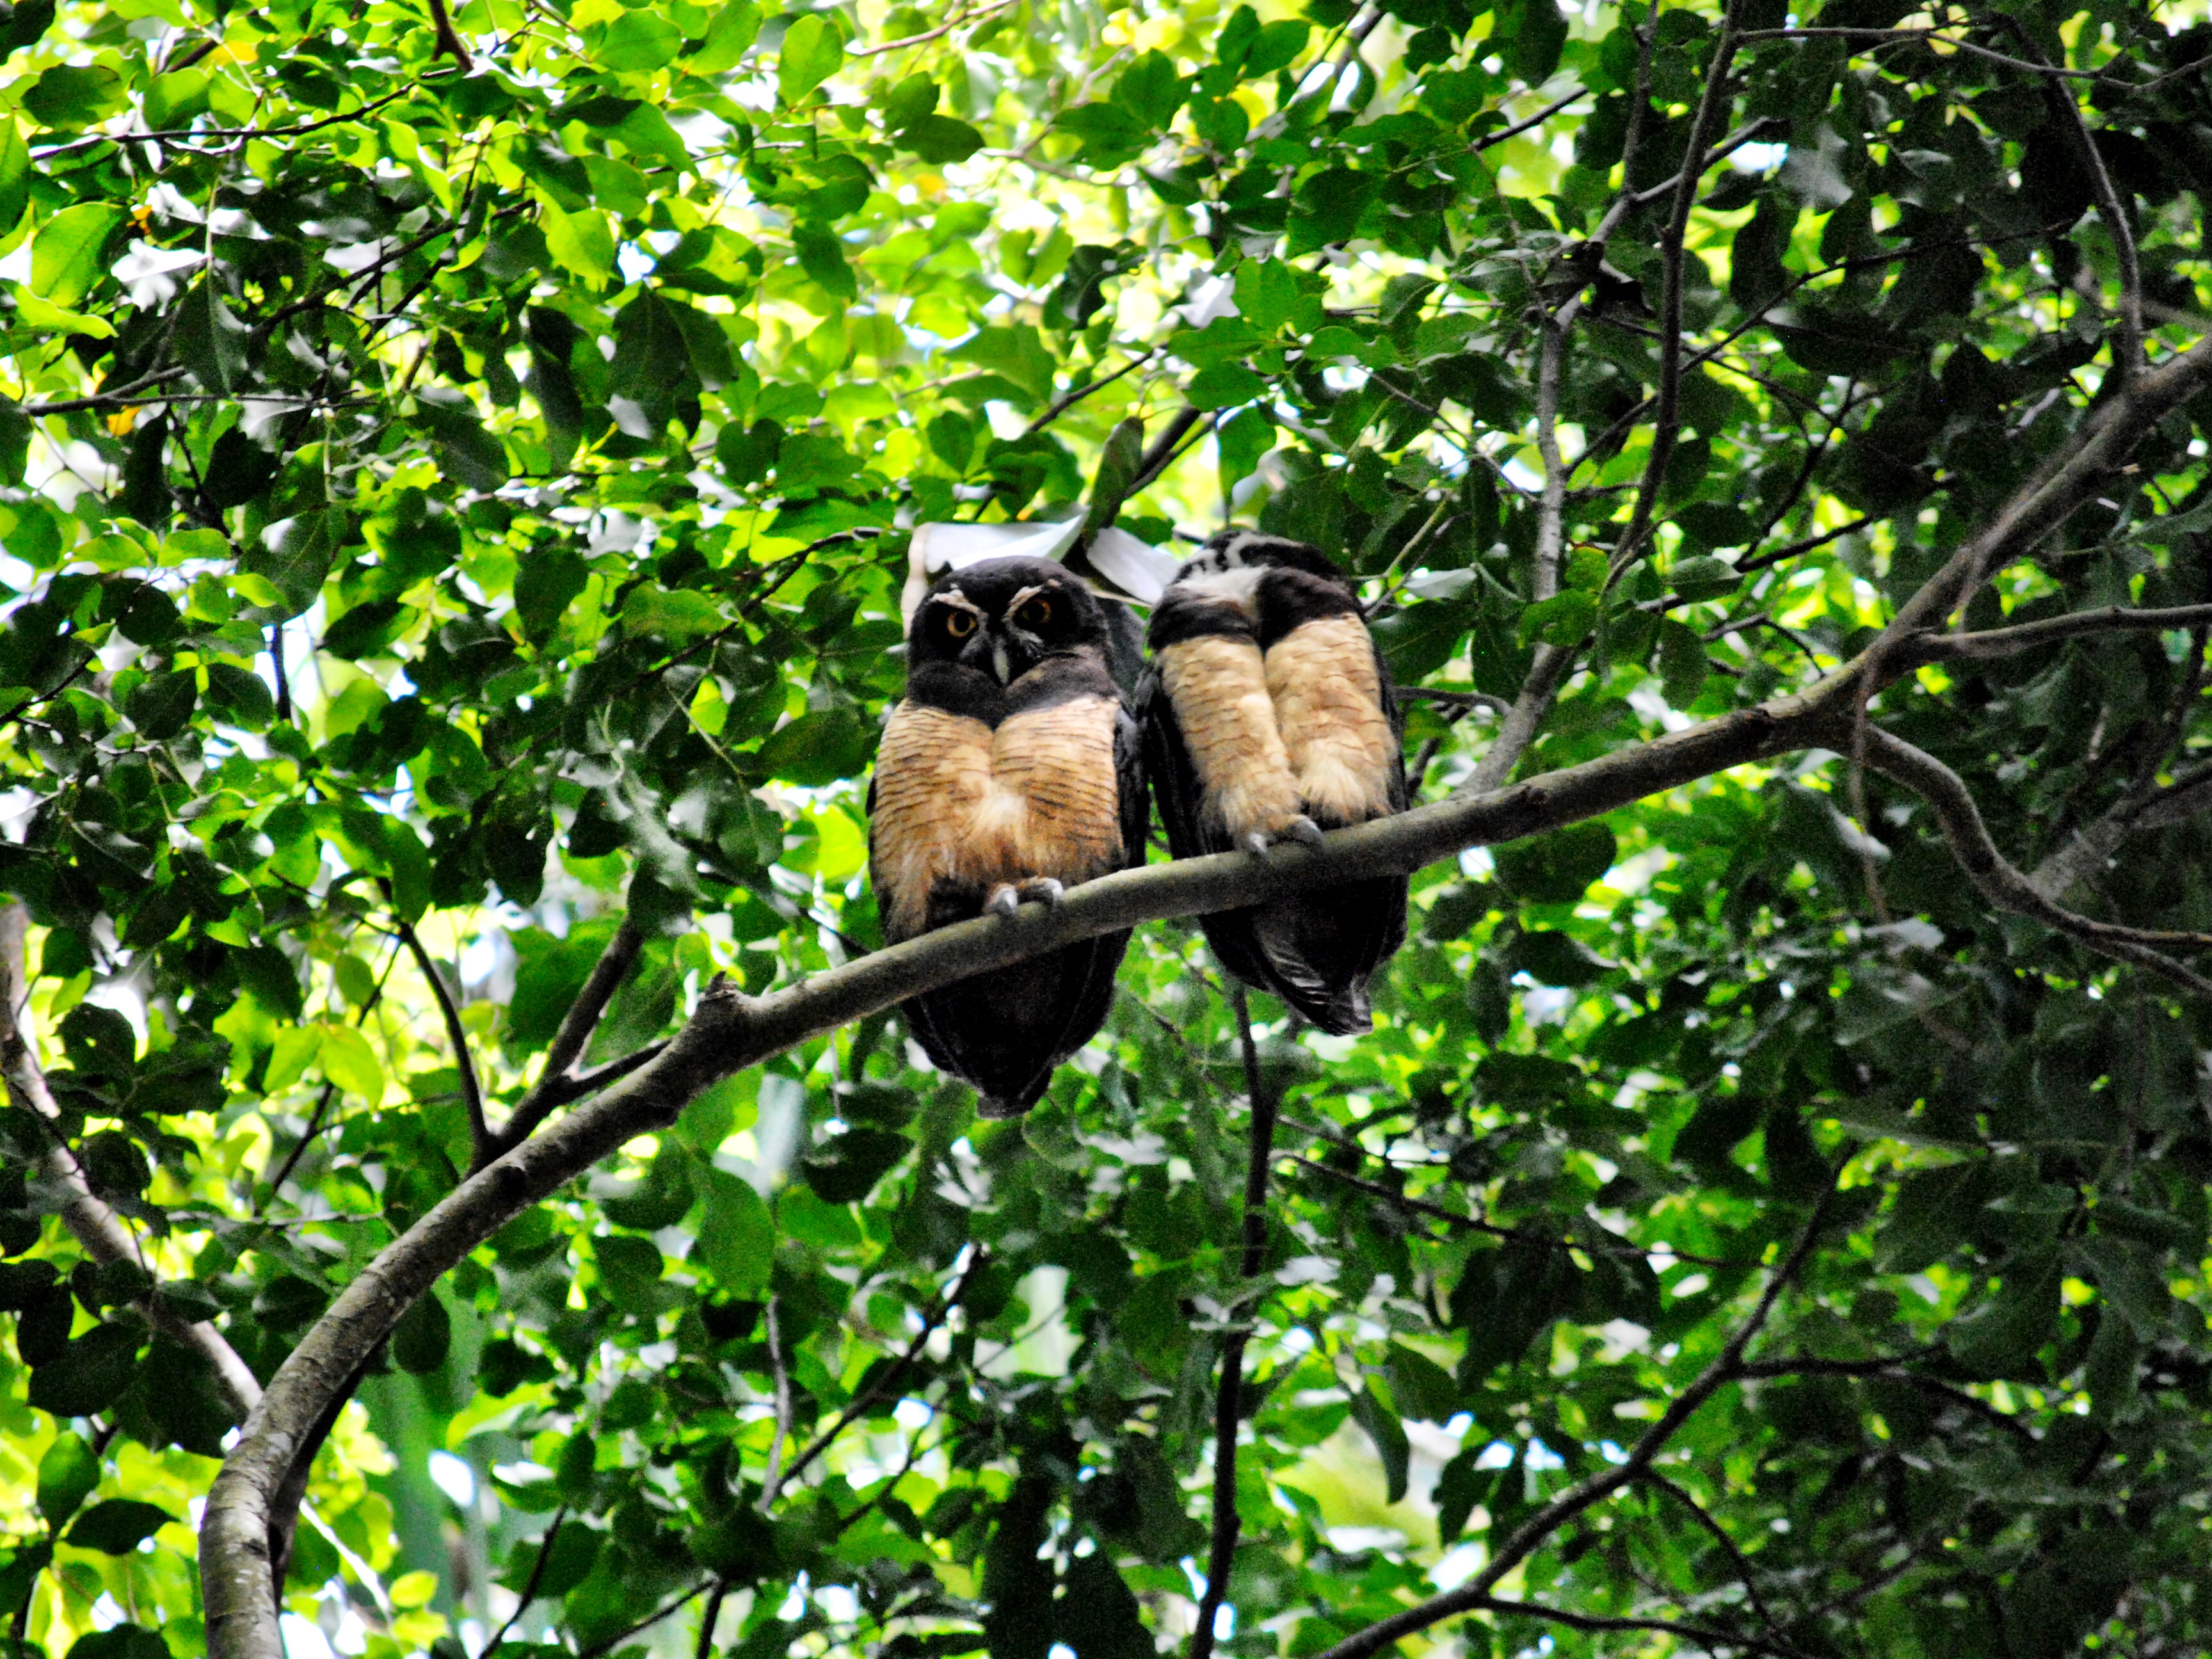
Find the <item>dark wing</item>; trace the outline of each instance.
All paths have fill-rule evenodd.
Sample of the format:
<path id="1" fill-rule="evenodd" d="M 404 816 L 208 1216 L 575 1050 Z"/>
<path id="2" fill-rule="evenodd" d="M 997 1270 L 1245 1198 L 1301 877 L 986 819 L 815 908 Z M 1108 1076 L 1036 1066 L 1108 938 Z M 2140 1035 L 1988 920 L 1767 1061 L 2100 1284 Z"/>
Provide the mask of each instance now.
<path id="1" fill-rule="evenodd" d="M 1126 708 L 1117 710 L 1114 739 L 1114 757 L 1118 792 L 1118 805 L 1124 868 L 1141 866 L 1146 860 L 1151 804 L 1147 795 L 1146 760 L 1141 729 Z"/>
<path id="2" fill-rule="evenodd" d="M 1378 692 L 1382 706 L 1397 742 L 1395 769 L 1389 793 L 1393 812 L 1407 811 L 1411 803 L 1410 787 L 1404 758 L 1404 710 L 1395 694 L 1395 682 L 1378 644 L 1374 647 Z"/>

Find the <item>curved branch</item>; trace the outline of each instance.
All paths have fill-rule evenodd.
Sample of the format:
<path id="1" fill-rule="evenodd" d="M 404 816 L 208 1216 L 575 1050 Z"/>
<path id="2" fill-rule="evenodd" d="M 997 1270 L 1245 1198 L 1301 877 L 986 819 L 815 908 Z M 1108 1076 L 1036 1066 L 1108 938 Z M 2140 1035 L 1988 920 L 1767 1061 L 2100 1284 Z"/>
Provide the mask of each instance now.
<path id="1" fill-rule="evenodd" d="M 1318 1659 L 1370 1659 L 1401 1639 L 1449 1618 L 1482 1608 L 1492 1601 L 1489 1592 L 1559 1528 L 1607 1496 L 1644 1476 L 1671 1439 L 1717 1390 L 1742 1374 L 1744 1351 L 1768 1321 L 1781 1293 L 1808 1261 L 1826 1221 L 1836 1189 L 1832 1182 L 1821 1196 L 1787 1258 L 1775 1269 L 1753 1310 L 1716 1357 L 1638 1442 L 1629 1456 L 1559 1494 L 1512 1532 L 1480 1572 L 1465 1584 L 1370 1626 L 1322 1653 Z M 1742 1646 L 1761 1645 L 1754 1637 L 1730 1636 L 1729 1642 Z"/>
<path id="2" fill-rule="evenodd" d="M 2200 994 L 2212 995 L 2212 981 L 2162 953 L 2157 947 L 2212 948 L 2212 933 L 2135 928 L 2099 921 L 2067 909 L 2048 897 L 2002 854 L 1990 836 L 1970 790 L 1956 773 L 1936 757 L 1875 726 L 1864 732 L 1866 764 L 1922 796 L 1934 808 L 1943 836 L 1978 894 L 1999 908 L 2036 920 L 2105 954 L 2142 965 Z"/>
<path id="3" fill-rule="evenodd" d="M 1801 1650 L 1771 1640 L 1712 1627 L 1653 1618 L 1587 1614 L 1512 1600 L 1483 1596 L 1469 1609 L 1532 1618 L 1584 1632 L 1638 1632 L 1666 1634 L 1711 1649 L 1731 1648 L 1789 1659 L 1805 1659 Z"/>
<path id="4" fill-rule="evenodd" d="M 2165 633 L 2212 624 L 2212 604 L 2162 608 L 2141 608 L 2115 605 L 2067 614 L 2009 627 L 1969 633 L 1923 634 L 1899 647 L 1902 658 L 1916 665 L 1960 659 L 1990 659 L 2008 656 L 2045 644 L 2092 634 L 2126 631 Z"/>
<path id="5" fill-rule="evenodd" d="M 1779 1638 L 1779 1626 L 1757 1585 L 1754 1568 L 1742 1549 L 1711 1512 L 1688 1490 L 1656 1468 L 1646 1468 L 1643 1479 L 1687 1510 L 1701 1528 L 1712 1537 L 1729 1559 L 1753 1609 L 1769 1634 Z"/>
<path id="6" fill-rule="evenodd" d="M 93 1259 L 102 1263 L 141 1261 L 137 1240 L 111 1207 L 94 1193 L 79 1164 L 54 1127 L 60 1114 L 20 1018 L 30 995 L 24 955 L 28 913 L 19 901 L 0 906 L 0 1070 L 9 1093 L 52 1133 L 54 1144 L 45 1159 L 44 1176 L 64 1194 L 61 1214 L 64 1225 Z M 220 1390 L 239 1421 L 246 1421 L 262 1399 L 262 1387 L 241 1357 L 211 1322 L 187 1322 L 168 1310 L 155 1290 L 134 1299 L 134 1304 L 158 1330 L 197 1352 L 209 1366 Z"/>

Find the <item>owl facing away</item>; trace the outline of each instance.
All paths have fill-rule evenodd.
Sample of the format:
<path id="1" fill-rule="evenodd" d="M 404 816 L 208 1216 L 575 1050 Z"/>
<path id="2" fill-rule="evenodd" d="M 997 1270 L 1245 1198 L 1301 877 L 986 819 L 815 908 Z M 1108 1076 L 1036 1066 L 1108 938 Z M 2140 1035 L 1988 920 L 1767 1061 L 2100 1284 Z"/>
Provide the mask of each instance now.
<path id="1" fill-rule="evenodd" d="M 1148 766 L 1171 848 L 1177 858 L 1266 847 L 1282 839 L 1317 842 L 1322 832 L 1405 811 L 1408 800 L 1401 719 L 1391 683 L 1349 579 L 1316 548 L 1246 530 L 1218 534 L 1181 568 L 1154 610 L 1147 636 L 1152 659 L 1137 696 Z M 1335 884 L 1261 905 L 1200 918 L 1217 958 L 1241 981 L 1278 995 L 1314 1024 L 1334 1035 L 1371 1028 L 1370 980 L 1404 939 L 1408 883 L 1401 876 Z"/>

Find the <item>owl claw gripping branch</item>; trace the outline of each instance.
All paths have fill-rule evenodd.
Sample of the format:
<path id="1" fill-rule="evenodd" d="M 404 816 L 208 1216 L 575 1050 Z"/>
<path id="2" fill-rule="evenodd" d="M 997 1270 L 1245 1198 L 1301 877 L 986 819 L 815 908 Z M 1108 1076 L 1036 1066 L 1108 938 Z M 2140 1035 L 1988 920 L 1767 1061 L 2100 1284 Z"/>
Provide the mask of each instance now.
<path id="1" fill-rule="evenodd" d="M 1065 888 L 1143 861 L 1146 811 L 1137 732 L 1107 666 L 1105 616 L 1080 579 L 1046 559 L 1007 557 L 982 561 L 940 579 L 921 601 L 909 628 L 908 690 L 886 725 L 869 801 L 872 876 L 889 943 L 987 913 L 1011 916 L 1022 901 L 1057 902 Z M 910 1027 L 934 1063 L 978 1088 L 985 1116 L 1018 1116 L 1041 1097 L 1054 1066 L 1089 1040 L 1103 1023 L 1128 934 L 1121 931 L 913 999 L 902 1006 Z"/>
<path id="2" fill-rule="evenodd" d="M 1107 665 L 1107 616 L 1081 580 L 1051 561 L 1020 556 L 988 559 L 943 576 L 922 598 L 909 628 L 908 691 L 887 723 L 870 796 L 872 873 L 889 943 L 984 914 L 1012 918 L 1023 902 L 1059 902 L 1066 888 L 1144 861 L 1147 760 L 1176 857 L 1322 842 L 1325 830 L 1403 811 L 1408 802 L 1397 704 L 1349 580 L 1316 548 L 1249 532 L 1228 532 L 1209 542 L 1161 596 L 1149 633 L 1152 659 L 1137 691 L 1143 741 Z M 1123 931 L 920 996 L 903 1006 L 912 1030 L 936 1065 L 975 1085 L 985 1116 L 1019 1115 L 1041 1098 L 1054 1068 L 1099 1030 L 1129 934 Z M 1344 1035 L 1370 1029 L 1369 981 L 1405 936 L 1407 881 L 1386 878 L 1335 885 L 1201 921 L 1217 957 L 1240 981 L 1277 994 L 1323 1030 Z"/>

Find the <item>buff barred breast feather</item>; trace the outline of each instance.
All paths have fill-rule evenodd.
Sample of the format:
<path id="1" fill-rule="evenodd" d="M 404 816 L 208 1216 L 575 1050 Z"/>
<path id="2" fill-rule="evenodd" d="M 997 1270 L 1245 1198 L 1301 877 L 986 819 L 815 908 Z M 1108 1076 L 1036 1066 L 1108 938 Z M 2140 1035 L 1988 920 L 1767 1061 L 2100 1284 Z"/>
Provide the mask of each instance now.
<path id="1" fill-rule="evenodd" d="M 945 574 L 923 597 L 909 624 L 908 691 L 886 726 L 869 795 L 871 870 L 885 938 L 890 944 L 982 914 L 1012 915 L 1024 899 L 1056 902 L 1064 889 L 1142 861 L 1147 810 L 1136 728 L 1107 665 L 1104 612 L 1080 580 L 1052 561 L 1018 556 L 987 560 Z M 902 1005 L 911 1030 L 935 1064 L 977 1088 L 984 1116 L 1018 1116 L 1041 1098 L 1054 1069 L 1099 1030 L 1129 934 L 1125 931 L 1069 946 L 1041 959 L 979 975 Z"/>

